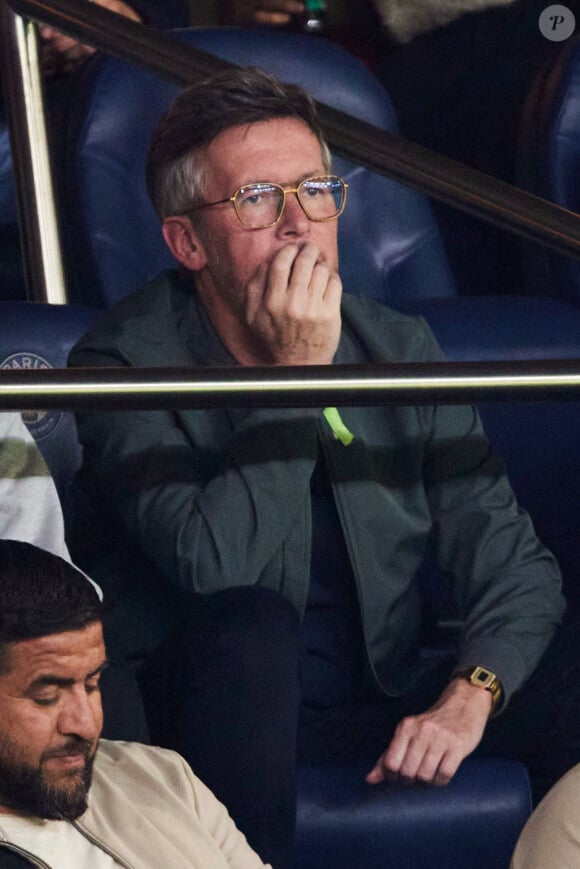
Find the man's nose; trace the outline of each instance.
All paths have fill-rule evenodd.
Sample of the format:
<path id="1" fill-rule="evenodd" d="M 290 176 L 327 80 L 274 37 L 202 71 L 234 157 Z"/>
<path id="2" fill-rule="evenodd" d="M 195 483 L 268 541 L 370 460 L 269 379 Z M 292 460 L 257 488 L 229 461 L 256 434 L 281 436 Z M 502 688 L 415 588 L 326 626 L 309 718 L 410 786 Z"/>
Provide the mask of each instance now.
<path id="1" fill-rule="evenodd" d="M 59 716 L 58 723 L 58 728 L 61 735 L 75 735 L 90 741 L 99 737 L 102 724 L 102 710 L 99 692 L 89 694 L 83 689 L 78 691 L 74 691 L 68 696 Z"/>
<path id="2" fill-rule="evenodd" d="M 278 225 L 281 234 L 286 235 L 302 235 L 309 231 L 310 222 L 299 201 L 296 192 L 286 193 L 285 207 Z"/>

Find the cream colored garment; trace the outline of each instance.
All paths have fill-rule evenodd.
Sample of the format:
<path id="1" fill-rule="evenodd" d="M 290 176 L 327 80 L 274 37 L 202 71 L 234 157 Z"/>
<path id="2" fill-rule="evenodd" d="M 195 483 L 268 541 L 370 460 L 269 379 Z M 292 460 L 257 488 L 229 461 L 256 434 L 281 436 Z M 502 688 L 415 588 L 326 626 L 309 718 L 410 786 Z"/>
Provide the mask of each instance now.
<path id="1" fill-rule="evenodd" d="M 0 412 L 0 538 L 18 540 L 30 543 L 48 551 L 66 560 L 71 561 L 65 541 L 64 520 L 57 490 L 39 448 L 23 422 L 20 413 Z M 94 581 L 87 577 L 93 585 L 102 600 L 102 591 Z"/>
<path id="2" fill-rule="evenodd" d="M 465 13 L 480 12 L 493 7 L 508 6 L 516 0 L 373 0 L 378 12 L 382 19 L 387 30 L 396 41 L 404 43 L 419 35 L 448 24 Z"/>
<path id="3" fill-rule="evenodd" d="M 71 824 L 65 821 L 47 820 L 21 817 L 13 815 L 0 815 L 0 829 L 4 837 L 30 854 L 40 859 L 49 866 L 58 869 L 119 869 L 120 864 L 84 836 Z"/>
<path id="4" fill-rule="evenodd" d="M 94 763 L 92 784 L 88 796 L 88 810 L 73 824 L 80 833 L 116 859 L 119 865 L 131 869 L 270 869 L 249 846 L 244 836 L 236 827 L 226 809 L 195 775 L 180 756 L 171 751 L 135 743 L 101 740 Z M 101 863 L 79 863 L 78 869 L 92 869 Z M 3 840 L 15 844 L 10 838 L 11 830 L 7 829 Z M 61 869 L 60 865 L 49 865 L 50 869 Z M 0 829 L 6 815 L 0 815 Z"/>
<path id="5" fill-rule="evenodd" d="M 101 740 L 95 761 L 88 810 L 76 823 L 79 829 L 97 842 L 101 842 L 123 862 L 136 869 L 270 869 L 249 846 L 244 836 L 236 827 L 226 809 L 194 774 L 183 759 L 174 752 L 140 744 Z"/>
<path id="6" fill-rule="evenodd" d="M 45 462 L 37 446 L 18 413 L 1 412 L 0 417 L 0 537 L 20 540 L 34 544 L 70 561 L 65 542 L 63 517 L 57 492 Z"/>
<path id="7" fill-rule="evenodd" d="M 526 824 L 518 841 L 511 864 L 511 869 L 578 869 L 580 865 L 580 763 L 558 781 L 540 803 Z"/>

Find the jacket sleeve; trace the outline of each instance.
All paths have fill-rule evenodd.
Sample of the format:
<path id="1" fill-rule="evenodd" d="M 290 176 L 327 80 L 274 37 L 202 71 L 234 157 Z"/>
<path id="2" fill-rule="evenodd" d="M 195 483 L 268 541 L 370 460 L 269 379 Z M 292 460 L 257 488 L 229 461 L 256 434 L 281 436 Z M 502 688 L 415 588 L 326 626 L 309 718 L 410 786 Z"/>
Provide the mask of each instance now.
<path id="1" fill-rule="evenodd" d="M 79 435 L 84 449 L 84 472 L 92 488 L 98 488 L 121 519 L 125 529 L 168 578 L 176 582 L 183 590 L 206 594 L 234 586 L 256 584 L 273 558 L 279 566 L 288 540 L 298 526 L 309 521 L 309 485 L 317 454 L 317 410 L 255 410 L 247 412 L 195 411 L 188 413 L 187 428 L 172 411 L 139 411 L 80 413 L 77 418 Z M 83 366 L 128 364 L 128 360 L 84 347 L 71 355 L 71 365 Z M 298 557 L 302 566 L 307 555 L 302 552 Z M 305 539 L 304 526 L 297 538 Z"/>
<path id="2" fill-rule="evenodd" d="M 193 794 L 197 815 L 204 828 L 210 835 L 231 869 L 273 869 L 269 864 L 265 864 L 247 842 L 246 837 L 236 826 L 226 808 L 191 770 L 186 763 L 182 761 L 185 774 L 189 779 Z"/>
<path id="3" fill-rule="evenodd" d="M 456 670 L 475 665 L 485 666 L 497 674 L 502 684 L 505 702 L 533 671 L 561 620 L 564 608 L 559 569 L 553 556 L 538 540 L 528 514 L 519 507 L 501 463 L 494 455 L 484 433 L 476 410 L 472 406 L 440 406 L 424 410 L 428 434 L 424 463 L 424 478 L 433 521 L 434 539 L 440 567 L 452 577 L 456 602 L 465 627 Z M 442 359 L 441 351 L 425 325 L 425 359 Z"/>

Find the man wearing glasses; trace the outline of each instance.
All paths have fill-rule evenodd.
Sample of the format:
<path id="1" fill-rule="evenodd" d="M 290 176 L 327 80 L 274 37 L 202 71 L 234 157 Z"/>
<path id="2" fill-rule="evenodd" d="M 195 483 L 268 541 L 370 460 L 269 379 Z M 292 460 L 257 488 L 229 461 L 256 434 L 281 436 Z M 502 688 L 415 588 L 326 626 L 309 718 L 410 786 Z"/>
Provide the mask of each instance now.
<path id="1" fill-rule="evenodd" d="M 80 414 L 79 431 L 85 450 L 85 474 L 108 500 L 107 516 L 120 518 L 125 533 L 158 569 L 166 590 L 179 598 L 182 624 L 152 656 L 141 679 L 153 740 L 179 750 L 227 806 L 257 852 L 278 869 L 286 866 L 295 822 L 295 762 L 367 761 L 369 785 L 388 780 L 445 784 L 474 749 L 525 760 L 539 795 L 578 758 L 580 731 L 575 694 L 565 723 L 558 710 L 554 643 L 538 668 L 563 614 L 559 571 L 550 553 L 541 545 L 488 446 L 475 411 L 464 407 L 313 408 L 300 409 L 223 409 Z M 301 90 L 254 70 L 235 70 L 184 91 L 161 120 L 150 143 L 147 183 L 168 245 L 180 265 L 117 306 L 73 351 L 71 363 L 83 366 L 235 366 L 337 364 L 439 360 L 442 356 L 426 323 L 343 292 L 338 268 L 337 219 L 345 206 L 348 186 L 334 174 L 312 102 Z M 421 596 L 416 577 L 430 540 L 434 540 L 440 566 L 452 577 L 463 630 L 457 650 L 442 657 L 421 655 Z M 566 678 L 567 701 L 580 682 Z M 538 750 L 548 732 L 552 751 Z"/>

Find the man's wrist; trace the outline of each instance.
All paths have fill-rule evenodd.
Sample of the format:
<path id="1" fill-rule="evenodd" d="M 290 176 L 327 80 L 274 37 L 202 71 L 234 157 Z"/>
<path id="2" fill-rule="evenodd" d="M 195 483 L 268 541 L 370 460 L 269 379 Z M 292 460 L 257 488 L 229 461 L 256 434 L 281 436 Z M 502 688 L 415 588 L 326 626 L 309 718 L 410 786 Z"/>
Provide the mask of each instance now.
<path id="1" fill-rule="evenodd" d="M 456 678 L 464 679 L 475 688 L 486 691 L 490 694 L 491 700 L 491 715 L 497 710 L 501 701 L 502 693 L 502 687 L 497 675 L 487 668 L 478 665 L 463 669 L 454 674 Z"/>

